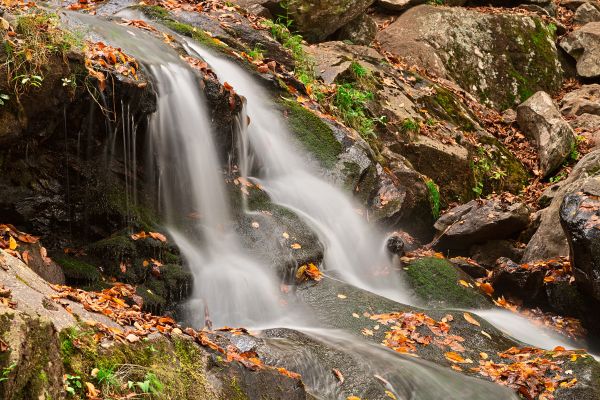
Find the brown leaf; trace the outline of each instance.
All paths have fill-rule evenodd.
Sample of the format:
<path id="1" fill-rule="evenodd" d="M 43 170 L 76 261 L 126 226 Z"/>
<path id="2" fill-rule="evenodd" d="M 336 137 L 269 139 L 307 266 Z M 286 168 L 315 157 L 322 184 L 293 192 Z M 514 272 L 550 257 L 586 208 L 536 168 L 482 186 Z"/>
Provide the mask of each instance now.
<path id="1" fill-rule="evenodd" d="M 469 313 L 465 312 L 463 315 L 464 319 L 471 324 L 478 326 L 481 326 L 479 322 L 472 317 Z"/>

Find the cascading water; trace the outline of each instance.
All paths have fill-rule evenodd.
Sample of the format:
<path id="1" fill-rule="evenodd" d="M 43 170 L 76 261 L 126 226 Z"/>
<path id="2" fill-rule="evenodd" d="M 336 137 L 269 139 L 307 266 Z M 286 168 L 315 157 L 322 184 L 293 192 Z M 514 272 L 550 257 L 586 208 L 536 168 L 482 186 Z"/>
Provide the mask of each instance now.
<path id="1" fill-rule="evenodd" d="M 305 152 L 294 146 L 286 125 L 278 111 L 274 109 L 267 94 L 251 75 L 233 62 L 214 55 L 195 43 L 188 41 L 187 45 L 210 65 L 219 77 L 233 86 L 236 92 L 247 99 L 247 110 L 251 123 L 242 125 L 241 139 L 247 138 L 262 168 L 261 177 L 257 179 L 275 202 L 292 210 L 305 220 L 315 230 L 325 247 L 325 263 L 327 270 L 336 270 L 341 278 L 351 284 L 398 301 L 407 301 L 399 277 L 389 270 L 389 263 L 383 247 L 384 237 L 369 225 L 357 212 L 358 208 L 343 191 L 317 176 L 317 172 L 311 168 Z M 386 277 L 376 276 L 383 273 Z M 242 159 L 241 164 L 248 162 Z"/>
<path id="2" fill-rule="evenodd" d="M 232 325 L 249 326 L 275 321 L 279 316 L 278 285 L 272 272 L 254 260 L 241 247 L 230 220 L 229 205 L 225 194 L 224 181 L 214 141 L 214 136 L 205 103 L 195 76 L 173 51 L 149 35 L 139 31 L 119 27 L 101 20 L 80 16 L 89 19 L 94 30 L 105 38 L 125 49 L 133 56 L 143 61 L 153 76 L 158 96 L 157 111 L 151 116 L 148 148 L 151 171 L 156 175 L 155 179 L 159 184 L 161 211 L 166 217 L 168 228 L 194 275 L 193 300 L 188 308 L 191 312 L 190 319 L 195 325 L 203 325 L 207 313 L 216 326 Z M 131 139 L 127 137 L 129 130 L 123 128 L 125 156 L 133 156 L 130 147 Z"/>

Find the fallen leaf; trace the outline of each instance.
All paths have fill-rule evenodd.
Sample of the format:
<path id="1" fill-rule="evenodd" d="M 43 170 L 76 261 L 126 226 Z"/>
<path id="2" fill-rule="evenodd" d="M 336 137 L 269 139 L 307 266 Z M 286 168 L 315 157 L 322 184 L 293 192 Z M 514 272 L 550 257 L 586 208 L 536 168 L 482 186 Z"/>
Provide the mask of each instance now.
<path id="1" fill-rule="evenodd" d="M 16 240 L 11 236 L 9 236 L 9 249 L 11 250 L 15 250 L 17 247 L 18 246 Z"/>
<path id="2" fill-rule="evenodd" d="M 478 326 L 480 326 L 480 323 L 472 317 L 469 313 L 465 312 L 463 315 L 464 319 L 471 324 Z"/>
<path id="3" fill-rule="evenodd" d="M 333 368 L 332 371 L 334 375 L 340 383 L 340 385 L 343 384 L 345 379 L 343 375 L 339 369 Z"/>
<path id="4" fill-rule="evenodd" d="M 294 243 L 290 245 L 291 248 L 297 250 L 297 249 L 301 249 L 302 247 L 301 245 L 297 243 Z"/>

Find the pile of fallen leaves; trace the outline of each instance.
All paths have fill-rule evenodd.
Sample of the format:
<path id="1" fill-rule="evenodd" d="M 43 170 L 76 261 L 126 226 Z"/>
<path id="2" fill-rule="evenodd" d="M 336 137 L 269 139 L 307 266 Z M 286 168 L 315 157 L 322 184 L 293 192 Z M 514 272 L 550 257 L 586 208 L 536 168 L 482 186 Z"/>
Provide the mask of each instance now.
<path id="1" fill-rule="evenodd" d="M 204 330 L 198 331 L 191 328 L 182 329 L 170 316 L 157 316 L 141 311 L 141 298 L 135 294 L 135 287 L 121 283 L 116 283 L 112 287 L 99 292 L 91 292 L 60 285 L 51 285 L 58 293 L 51 298 L 64 307 L 67 311 L 71 312 L 69 300 L 79 303 L 88 311 L 103 314 L 121 326 L 119 327 L 111 327 L 96 321 L 86 321 L 85 323 L 97 330 L 94 339 L 98 343 L 105 338 L 123 343 L 135 343 L 155 332 L 170 335 L 178 335 L 185 334 L 195 339 L 197 343 L 204 347 L 207 347 L 224 355 L 227 362 L 237 361 L 251 370 L 270 369 L 292 378 L 299 378 L 299 375 L 281 368 L 265 365 L 254 352 L 242 352 L 230 343 L 224 347 L 215 340 L 216 332 Z M 227 331 L 237 335 L 248 332 L 243 329 L 223 328 L 222 331 Z"/>
<path id="2" fill-rule="evenodd" d="M 587 355 L 577 351 L 568 351 L 559 346 L 552 351 L 529 347 L 519 348 L 513 347 L 497 355 L 507 362 L 494 362 L 486 356 L 480 359 L 479 366 L 471 369 L 481 375 L 489 378 L 496 383 L 510 387 L 527 399 L 554 400 L 553 392 L 559 388 L 569 388 L 577 384 L 577 378 L 571 377 L 572 371 L 563 371 L 562 365 L 567 357 L 572 361 L 576 361 L 580 357 L 587 357 Z"/>
<path id="3" fill-rule="evenodd" d="M 297 280 L 301 282 L 306 280 L 310 280 L 319 281 L 322 279 L 322 273 L 316 265 L 311 263 L 300 266 L 297 271 L 296 276 Z"/>
<path id="4" fill-rule="evenodd" d="M 110 46 L 100 42 L 88 42 L 85 53 L 86 56 L 85 65 L 89 75 L 97 79 L 99 83 L 100 90 L 104 91 L 106 87 L 107 73 L 115 72 L 123 76 L 130 77 L 138 81 L 137 72 L 139 68 L 136 60 L 132 57 L 124 53 L 121 49 Z"/>
<path id="5" fill-rule="evenodd" d="M 39 238 L 35 236 L 20 231 L 11 224 L 0 224 L 0 249 L 2 249 L 9 254 L 21 260 L 26 264 L 29 264 L 30 254 L 28 250 L 21 252 L 17 248 L 22 244 L 33 244 L 39 242 Z M 39 247 L 40 258 L 47 264 L 51 262 L 51 260 L 47 255 L 47 250 L 43 247 Z"/>
<path id="6" fill-rule="evenodd" d="M 444 317 L 440 322 L 423 313 L 395 312 L 396 313 L 379 314 L 370 316 L 370 319 L 378 321 L 381 324 L 392 327 L 385 334 L 385 338 L 382 344 L 400 353 L 416 355 L 417 349 L 417 345 L 426 346 L 432 343 L 440 348 L 448 348 L 454 352 L 464 352 L 465 350 L 461 343 L 464 342 L 464 338 L 457 335 L 450 334 L 450 327 L 449 322 L 453 321 L 453 316 L 449 314 Z"/>
<path id="7" fill-rule="evenodd" d="M 2 285 L 0 283 L 0 304 L 7 307 L 14 308 L 16 307 L 16 303 L 12 300 L 12 294 L 11 290 L 6 288 Z"/>

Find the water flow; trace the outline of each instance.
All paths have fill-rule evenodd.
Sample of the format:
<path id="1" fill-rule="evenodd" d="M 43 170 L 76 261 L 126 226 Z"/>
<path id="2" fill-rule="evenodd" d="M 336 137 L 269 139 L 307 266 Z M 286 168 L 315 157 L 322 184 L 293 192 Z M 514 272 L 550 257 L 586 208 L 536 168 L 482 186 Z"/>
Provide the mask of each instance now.
<path id="1" fill-rule="evenodd" d="M 274 321 L 280 316 L 278 285 L 271 271 L 253 260 L 242 248 L 234 231 L 230 218 L 223 173 L 220 166 L 206 105 L 195 76 L 171 48 L 145 33 L 87 16 L 77 16 L 87 21 L 93 30 L 112 44 L 121 48 L 144 63 L 152 75 L 158 95 L 157 111 L 151 116 L 148 149 L 151 153 L 146 159 L 152 161 L 148 169 L 159 184 L 161 211 L 166 218 L 169 230 L 194 274 L 193 299 L 189 308 L 193 313 L 190 319 L 202 327 L 207 317 L 216 325 L 252 326 Z M 132 143 L 135 139 L 135 131 L 124 106 L 122 128 L 126 175 L 131 163 L 137 158 Z M 131 187 L 137 183 L 126 177 L 127 195 L 132 195 Z"/>
<path id="2" fill-rule="evenodd" d="M 383 247 L 384 237 L 369 225 L 357 212 L 358 208 L 342 190 L 318 177 L 318 173 L 311 168 L 305 152 L 293 145 L 293 140 L 281 115 L 272 105 L 272 99 L 249 73 L 233 62 L 213 54 L 195 43 L 188 41 L 188 47 L 207 62 L 221 79 L 232 85 L 237 93 L 245 97 L 250 124 L 242 124 L 241 137 L 247 138 L 261 166 L 261 178 L 257 179 L 275 202 L 293 210 L 312 227 L 325 247 L 325 265 L 328 270 L 336 270 L 344 280 L 353 285 L 399 301 L 408 301 L 398 276 L 390 271 L 388 259 Z M 240 165 L 249 164 L 241 156 Z"/>

